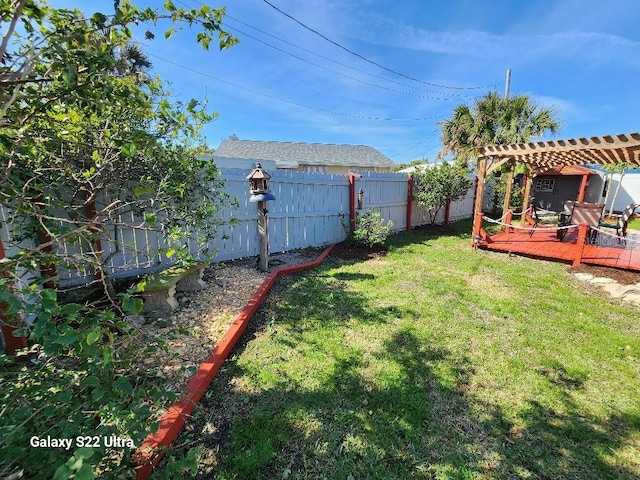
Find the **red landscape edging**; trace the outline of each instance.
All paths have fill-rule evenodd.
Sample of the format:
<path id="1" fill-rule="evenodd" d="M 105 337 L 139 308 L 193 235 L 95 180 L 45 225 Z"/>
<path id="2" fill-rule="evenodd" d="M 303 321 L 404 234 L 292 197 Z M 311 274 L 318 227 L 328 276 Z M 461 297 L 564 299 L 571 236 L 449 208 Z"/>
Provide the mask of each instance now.
<path id="1" fill-rule="evenodd" d="M 167 409 L 165 413 L 160 420 L 158 430 L 146 438 L 135 454 L 135 458 L 138 464 L 136 468 L 137 480 L 146 480 L 151 474 L 163 455 L 162 449 L 169 446 L 178 435 L 185 424 L 185 420 L 190 414 L 209 386 L 219 369 L 230 353 L 246 328 L 250 320 L 279 276 L 292 274 L 304 270 L 316 267 L 325 259 L 335 245 L 328 246 L 315 260 L 307 263 L 276 269 L 272 272 L 268 276 L 236 318 L 220 341 L 215 346 L 212 353 L 200 366 L 185 388 L 179 401 Z"/>

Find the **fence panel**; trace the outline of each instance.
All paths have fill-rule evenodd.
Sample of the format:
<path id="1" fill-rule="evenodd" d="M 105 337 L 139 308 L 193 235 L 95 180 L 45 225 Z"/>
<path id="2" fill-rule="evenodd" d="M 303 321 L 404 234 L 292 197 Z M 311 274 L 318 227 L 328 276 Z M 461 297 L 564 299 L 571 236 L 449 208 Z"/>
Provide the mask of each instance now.
<path id="1" fill-rule="evenodd" d="M 274 253 L 309 247 L 326 245 L 344 240 L 346 236 L 345 228 L 349 220 L 349 184 L 347 175 L 313 173 L 271 169 L 270 188 L 277 200 L 267 202 L 270 251 Z M 100 240 L 106 273 L 112 277 L 130 277 L 154 271 L 174 262 L 176 258 L 167 258 L 162 251 L 167 248 L 161 234 L 141 227 L 142 221 L 131 212 L 118 217 L 114 223 L 106 228 L 106 235 Z M 216 262 L 257 255 L 259 251 L 257 222 L 258 216 L 258 204 L 249 202 L 249 185 L 246 177 L 252 169 L 238 168 L 221 168 L 221 179 L 225 181 L 223 189 L 237 204 L 228 203 L 217 214 L 223 224 L 218 229 L 218 236 L 207 247 Z M 363 210 L 378 210 L 385 221 L 392 221 L 394 231 L 406 229 L 408 176 L 402 173 L 359 171 L 360 177 L 355 179 L 356 201 L 358 190 L 363 189 Z M 450 221 L 472 217 L 474 190 L 473 186 L 464 198 L 452 203 L 450 210 Z M 59 268 L 60 286 L 67 287 L 86 283 L 95 278 L 92 271 L 81 272 Z M 0 212 L 3 216 L 0 234 L 5 243 L 7 256 L 14 255 L 18 247 L 10 243 L 11 226 L 7 224 L 7 212 Z M 412 227 L 431 223 L 425 209 L 412 203 Z M 188 241 L 190 254 L 202 259 L 204 247 L 197 245 L 197 231 Z M 81 253 L 78 246 L 64 245 L 59 247 L 69 254 Z M 444 222 L 444 207 L 435 222 Z"/>
<path id="2" fill-rule="evenodd" d="M 381 212 L 381 216 L 385 221 L 390 220 L 393 224 L 393 230 L 397 231 L 406 229 L 406 213 L 408 201 L 408 175 L 401 173 L 362 171 L 357 171 L 362 177 L 356 179 L 356 199 L 359 190 L 363 189 L 363 210 L 371 209 Z"/>
<path id="3" fill-rule="evenodd" d="M 344 240 L 346 234 L 341 220 L 349 210 L 348 183 L 346 176 L 329 174 L 276 170 L 272 175 L 271 188 L 276 200 L 268 203 L 269 211 L 269 242 L 271 252 L 282 252 L 305 247 L 326 245 Z"/>

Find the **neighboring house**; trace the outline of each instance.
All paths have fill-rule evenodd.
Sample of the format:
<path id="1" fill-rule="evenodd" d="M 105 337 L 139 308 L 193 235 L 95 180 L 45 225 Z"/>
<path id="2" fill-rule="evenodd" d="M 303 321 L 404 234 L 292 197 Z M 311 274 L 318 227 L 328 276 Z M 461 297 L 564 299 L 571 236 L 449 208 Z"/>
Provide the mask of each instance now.
<path id="1" fill-rule="evenodd" d="M 636 169 L 628 169 L 623 177 L 618 173 L 613 175 L 610 182 L 608 173 L 599 167 L 594 169 L 603 182 L 602 202 L 606 193 L 606 189 L 609 188 L 609 195 L 607 200 L 606 211 L 610 211 L 616 190 L 618 190 L 618 195 L 613 206 L 614 211 L 619 212 L 623 211 L 630 203 L 640 204 L 640 172 Z M 621 183 L 619 190 L 617 185 Z"/>
<path id="2" fill-rule="evenodd" d="M 234 136 L 224 140 L 213 155 L 214 162 L 217 158 L 242 159 L 254 161 L 274 161 L 277 168 L 311 172 L 346 174 L 350 170 L 363 170 L 388 171 L 396 164 L 390 159 L 374 148 L 362 145 L 351 145 L 307 143 L 241 140 Z"/>

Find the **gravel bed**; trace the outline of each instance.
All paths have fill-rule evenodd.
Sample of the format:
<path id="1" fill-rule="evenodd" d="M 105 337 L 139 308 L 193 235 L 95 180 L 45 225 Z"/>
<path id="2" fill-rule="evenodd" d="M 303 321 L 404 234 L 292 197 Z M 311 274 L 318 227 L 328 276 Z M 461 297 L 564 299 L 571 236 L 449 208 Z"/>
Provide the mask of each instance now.
<path id="1" fill-rule="evenodd" d="M 153 342 L 153 338 L 163 338 L 167 349 L 159 349 L 151 356 L 141 360 L 147 369 L 156 371 L 158 375 L 166 379 L 166 389 L 178 393 L 182 391 L 201 363 L 211 354 L 214 347 L 253 295 L 268 276 L 268 272 L 260 272 L 257 268 L 257 257 L 212 264 L 205 269 L 203 279 L 207 286 L 201 291 L 175 294 L 180 308 L 170 315 L 148 323 L 149 319 L 138 316 L 132 319 L 137 325 L 146 341 Z M 321 253 L 323 249 L 306 249 L 271 255 L 269 265 L 271 270 L 306 263 L 313 260 Z"/>

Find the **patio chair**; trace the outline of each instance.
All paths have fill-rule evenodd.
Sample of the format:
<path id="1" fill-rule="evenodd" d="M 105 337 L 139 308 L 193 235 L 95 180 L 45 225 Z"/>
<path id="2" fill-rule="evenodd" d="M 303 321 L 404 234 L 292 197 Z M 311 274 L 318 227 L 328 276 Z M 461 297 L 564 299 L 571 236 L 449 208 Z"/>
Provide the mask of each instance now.
<path id="1" fill-rule="evenodd" d="M 628 223 L 637 208 L 640 207 L 640 204 L 631 203 L 626 207 L 622 213 L 615 222 L 600 221 L 597 226 L 601 227 L 614 229 L 616 230 L 616 234 L 619 238 L 622 231 L 622 237 L 626 237 L 627 233 L 627 229 Z"/>
<path id="2" fill-rule="evenodd" d="M 586 223 L 591 227 L 596 227 L 599 225 L 604 207 L 604 204 L 600 204 L 583 202 L 574 202 L 570 217 L 563 215 L 558 223 L 558 226 L 578 225 Z M 589 241 L 593 240 L 596 232 L 590 228 L 586 239 Z M 561 241 L 566 233 L 566 229 L 562 230 L 558 230 L 557 236 Z"/>

